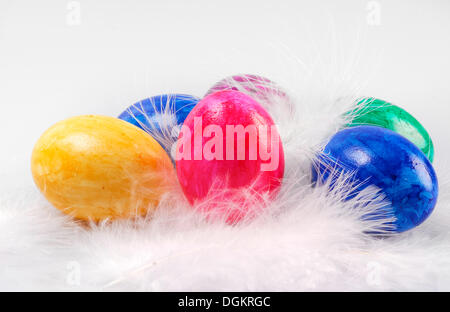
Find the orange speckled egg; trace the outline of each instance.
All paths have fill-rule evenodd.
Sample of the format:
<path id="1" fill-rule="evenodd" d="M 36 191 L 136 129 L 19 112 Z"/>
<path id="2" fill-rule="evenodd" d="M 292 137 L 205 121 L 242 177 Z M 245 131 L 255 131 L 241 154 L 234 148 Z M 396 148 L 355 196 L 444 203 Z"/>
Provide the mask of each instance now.
<path id="1" fill-rule="evenodd" d="M 71 118 L 57 123 L 45 132 L 37 142 L 32 153 L 31 169 L 36 184 L 45 197 L 58 209 L 79 219 L 99 221 L 105 219 L 127 218 L 142 215 L 155 209 L 162 195 L 175 185 L 176 180 L 172 163 L 166 152 L 149 134 L 126 122 L 112 117 L 90 115 Z"/>

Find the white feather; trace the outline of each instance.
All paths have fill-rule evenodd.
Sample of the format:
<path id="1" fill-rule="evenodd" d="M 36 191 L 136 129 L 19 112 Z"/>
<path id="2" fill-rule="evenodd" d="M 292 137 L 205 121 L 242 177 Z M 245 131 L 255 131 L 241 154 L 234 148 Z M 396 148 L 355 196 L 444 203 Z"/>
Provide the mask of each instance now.
<path id="1" fill-rule="evenodd" d="M 347 121 L 341 115 L 350 109 L 359 95 L 355 88 L 342 89 L 334 81 L 323 83 L 309 74 L 302 79 L 291 79 L 292 84 L 287 87 L 292 103 L 279 103 L 286 98 L 273 97 L 273 106 L 266 106 L 277 124 L 283 141 L 286 159 L 286 171 L 281 191 L 277 199 L 258 217 L 234 226 L 227 225 L 220 221 L 208 221 L 188 204 L 179 188 L 167 194 L 154 215 L 135 221 L 124 220 L 111 223 L 85 225 L 75 222 L 49 205 L 31 184 L 26 185 L 26 190 L 2 195 L 0 206 L 0 290 L 73 290 L 238 291 L 367 290 L 450 290 L 450 191 L 448 183 L 440 178 L 441 197 L 433 215 L 423 224 L 417 228 L 402 234 L 384 237 L 375 237 L 365 233 L 379 229 L 390 218 L 388 213 L 385 220 L 364 220 L 364 215 L 388 206 L 382 199 L 369 201 L 378 190 L 372 189 L 349 201 L 343 200 L 352 187 L 348 177 L 340 177 L 332 193 L 325 184 L 312 188 L 310 174 L 313 158 L 329 137 Z M 173 118 L 165 118 L 165 126 L 172 127 Z M 435 169 L 441 176 L 445 168 Z"/>

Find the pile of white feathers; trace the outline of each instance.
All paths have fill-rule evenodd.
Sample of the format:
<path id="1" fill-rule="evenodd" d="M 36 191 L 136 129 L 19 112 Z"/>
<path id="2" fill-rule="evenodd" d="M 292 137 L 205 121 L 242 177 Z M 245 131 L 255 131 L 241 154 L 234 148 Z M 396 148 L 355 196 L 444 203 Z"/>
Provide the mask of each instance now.
<path id="1" fill-rule="evenodd" d="M 284 147 L 286 163 L 285 175 L 279 196 L 256 219 L 233 226 L 218 222 L 208 221 L 189 206 L 180 189 L 166 194 L 155 214 L 147 218 L 86 225 L 80 223 L 51 206 L 31 183 L 14 192 L 2 192 L 0 199 L 0 290 L 91 291 L 381 291 L 420 290 L 433 291 L 450 290 L 450 187 L 445 180 L 445 169 L 435 165 L 440 184 L 440 193 L 437 205 L 431 217 L 418 227 L 402 234 L 375 237 L 367 233 L 379 227 L 381 220 L 365 220 L 362 216 L 387 204 L 379 201 L 367 202 L 367 196 L 362 195 L 349 201 L 343 200 L 351 186 L 343 176 L 338 186 L 331 191 L 325 186 L 311 187 L 311 165 L 315 155 L 332 135 L 347 121 L 341 116 L 352 108 L 359 94 L 340 94 L 338 90 L 324 93 L 313 87 L 299 90 L 289 90 L 293 108 L 275 102 L 268 110 L 278 126 Z"/>

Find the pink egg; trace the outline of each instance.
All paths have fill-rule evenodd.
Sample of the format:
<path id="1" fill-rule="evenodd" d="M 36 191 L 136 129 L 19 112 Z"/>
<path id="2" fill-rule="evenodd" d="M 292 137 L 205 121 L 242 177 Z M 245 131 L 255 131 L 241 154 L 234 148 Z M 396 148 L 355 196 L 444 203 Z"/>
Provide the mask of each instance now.
<path id="1" fill-rule="evenodd" d="M 271 200 L 278 194 L 284 172 L 284 154 L 281 140 L 276 127 L 272 119 L 263 107 L 251 97 L 238 91 L 226 90 L 213 93 L 202 99 L 194 108 L 187 117 L 181 130 L 177 145 L 176 164 L 178 177 L 184 193 L 189 202 L 201 210 L 224 219 L 229 223 L 234 223 L 247 216 L 253 216 L 265 207 L 266 200 Z"/>
<path id="2" fill-rule="evenodd" d="M 225 78 L 218 82 L 207 91 L 206 95 L 219 91 L 226 90 L 233 90 L 242 92 L 249 95 L 259 102 L 265 109 L 270 109 L 271 105 L 278 103 L 289 104 L 290 100 L 285 91 L 274 82 L 264 77 L 255 75 L 244 74 L 240 75 L 236 75 Z"/>

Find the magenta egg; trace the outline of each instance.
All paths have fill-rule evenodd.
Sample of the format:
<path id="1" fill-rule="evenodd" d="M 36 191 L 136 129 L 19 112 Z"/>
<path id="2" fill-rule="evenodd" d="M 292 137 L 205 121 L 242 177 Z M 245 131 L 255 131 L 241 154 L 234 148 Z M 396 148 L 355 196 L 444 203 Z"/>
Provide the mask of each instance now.
<path id="1" fill-rule="evenodd" d="M 219 91 L 226 90 L 233 90 L 242 92 L 252 97 L 265 108 L 270 110 L 271 106 L 278 103 L 290 104 L 290 99 L 284 90 L 274 82 L 264 77 L 255 75 L 245 74 L 235 75 L 225 78 L 218 82 L 209 89 L 206 95 Z"/>
<path id="2" fill-rule="evenodd" d="M 233 224 L 248 216 L 253 216 L 266 206 L 267 200 L 272 200 L 279 192 L 284 172 L 284 154 L 281 140 L 277 129 L 272 119 L 263 107 L 251 97 L 241 92 L 230 90 L 226 90 L 213 93 L 205 97 L 197 104 L 184 121 L 177 144 L 176 165 L 178 178 L 184 193 L 189 202 L 197 208 L 211 215 L 220 217 Z"/>

